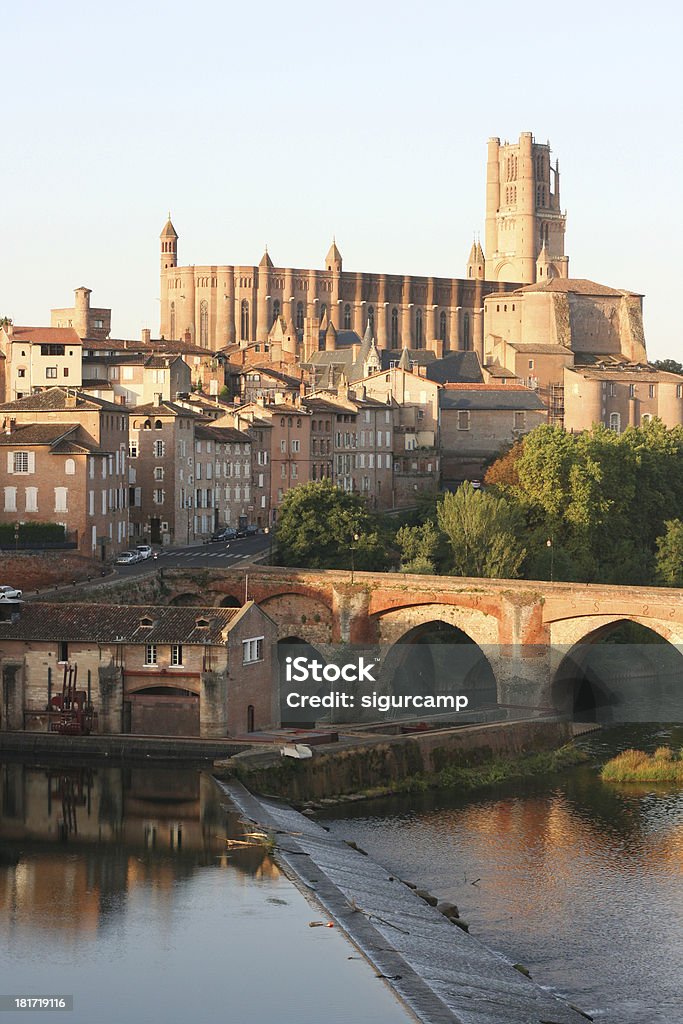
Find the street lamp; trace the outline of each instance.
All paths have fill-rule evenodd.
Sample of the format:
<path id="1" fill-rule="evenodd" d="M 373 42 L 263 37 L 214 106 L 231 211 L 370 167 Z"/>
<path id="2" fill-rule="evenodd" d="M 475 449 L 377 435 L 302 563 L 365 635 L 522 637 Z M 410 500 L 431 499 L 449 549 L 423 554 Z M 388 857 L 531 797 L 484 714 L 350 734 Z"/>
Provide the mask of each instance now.
<path id="1" fill-rule="evenodd" d="M 354 585 L 355 561 L 354 555 L 355 551 L 355 544 L 360 540 L 360 536 L 357 532 L 353 534 L 351 549 L 351 561 L 352 565 L 351 570 L 351 584 Z"/>
<path id="2" fill-rule="evenodd" d="M 268 564 L 272 566 L 273 548 L 273 534 L 270 528 L 266 526 L 263 531 L 265 535 L 269 536 L 269 559 Z"/>
<path id="3" fill-rule="evenodd" d="M 554 549 L 552 537 L 546 541 L 546 545 L 550 550 L 550 581 L 553 582 L 554 580 Z"/>

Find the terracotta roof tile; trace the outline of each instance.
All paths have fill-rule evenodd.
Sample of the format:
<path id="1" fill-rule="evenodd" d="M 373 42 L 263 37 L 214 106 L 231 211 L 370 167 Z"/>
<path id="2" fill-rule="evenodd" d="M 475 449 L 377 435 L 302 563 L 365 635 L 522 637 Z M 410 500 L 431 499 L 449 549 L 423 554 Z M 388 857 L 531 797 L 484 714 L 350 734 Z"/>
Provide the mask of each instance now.
<path id="1" fill-rule="evenodd" d="M 224 644 L 224 633 L 241 610 L 233 608 L 205 607 L 131 606 L 86 604 L 51 604 L 33 602 L 23 605 L 17 621 L 0 621 L 0 640 L 14 639 L 54 641 L 76 641 L 144 643 Z M 207 618 L 209 627 L 196 626 L 198 618 Z M 144 617 L 152 620 L 151 627 L 141 626 Z"/>

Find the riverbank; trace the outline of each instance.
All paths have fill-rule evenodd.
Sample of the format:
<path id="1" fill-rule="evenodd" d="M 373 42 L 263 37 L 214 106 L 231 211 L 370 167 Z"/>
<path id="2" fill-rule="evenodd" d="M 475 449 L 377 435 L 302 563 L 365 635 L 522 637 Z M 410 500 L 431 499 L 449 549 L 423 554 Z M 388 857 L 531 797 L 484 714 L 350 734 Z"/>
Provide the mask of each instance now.
<path id="1" fill-rule="evenodd" d="M 588 1016 L 544 991 L 494 952 L 450 922 L 446 916 L 371 858 L 289 807 L 252 795 L 240 783 L 222 784 L 225 791 L 247 819 L 276 836 L 276 858 L 290 876 L 297 880 L 335 921 L 422 1024 L 461 1024 L 479 1019 L 487 1024 L 508 1024 L 512 1022 L 551 1021 L 555 1024 L 579 1024 Z"/>
<path id="2" fill-rule="evenodd" d="M 126 734 L 106 735 L 73 736 L 42 732 L 0 732 L 0 757 L 7 759 L 29 760 L 35 757 L 47 757 L 68 762 L 72 759 L 98 761 L 105 760 L 109 763 L 137 761 L 205 763 L 234 756 L 247 748 L 246 744 L 220 739 L 210 740 L 176 737 L 143 736 Z"/>
<path id="3" fill-rule="evenodd" d="M 500 781 L 501 774 L 519 772 L 523 775 L 562 768 L 561 759 L 552 767 L 558 751 L 573 738 L 572 722 L 536 719 L 474 726 L 464 726 L 407 735 L 343 734 L 337 744 L 318 747 L 310 759 L 302 760 L 281 757 L 278 751 L 245 751 L 215 765 L 215 776 L 224 781 L 237 778 L 250 791 L 283 798 L 298 805 L 310 802 L 366 798 L 468 781 L 472 784 Z"/>

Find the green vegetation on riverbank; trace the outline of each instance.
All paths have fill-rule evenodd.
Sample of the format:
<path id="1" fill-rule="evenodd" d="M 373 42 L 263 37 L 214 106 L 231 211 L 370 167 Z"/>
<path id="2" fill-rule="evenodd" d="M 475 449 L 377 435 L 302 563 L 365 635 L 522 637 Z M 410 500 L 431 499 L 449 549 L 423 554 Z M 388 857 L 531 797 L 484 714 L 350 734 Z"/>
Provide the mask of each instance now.
<path id="1" fill-rule="evenodd" d="M 683 783 L 683 750 L 676 753 L 668 747 L 660 747 L 651 755 L 639 750 L 630 749 L 621 753 L 606 763 L 601 770 L 602 781 L 615 782 L 676 782 Z"/>
<path id="2" fill-rule="evenodd" d="M 429 790 L 456 788 L 463 791 L 471 791 L 516 780 L 557 773 L 587 761 L 589 756 L 571 743 L 556 750 L 539 752 L 517 757 L 496 758 L 473 766 L 449 766 L 437 772 L 412 775 L 389 787 L 375 787 L 360 791 L 350 797 L 338 797 L 340 803 L 348 799 L 357 800 L 362 797 L 368 799 L 405 793 L 425 792 Z"/>

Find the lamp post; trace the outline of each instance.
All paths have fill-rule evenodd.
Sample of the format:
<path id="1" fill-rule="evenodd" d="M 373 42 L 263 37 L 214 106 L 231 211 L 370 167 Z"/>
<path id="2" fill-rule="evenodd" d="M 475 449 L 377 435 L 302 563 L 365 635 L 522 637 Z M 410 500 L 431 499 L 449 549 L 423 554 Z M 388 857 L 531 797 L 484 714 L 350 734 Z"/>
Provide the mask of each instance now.
<path id="1" fill-rule="evenodd" d="M 554 580 L 554 549 L 552 537 L 547 540 L 546 544 L 550 551 L 550 581 L 553 582 Z"/>
<path id="2" fill-rule="evenodd" d="M 354 585 L 355 563 L 355 545 L 358 541 L 360 539 L 360 535 L 356 532 L 352 536 L 351 553 L 351 584 Z"/>
<path id="3" fill-rule="evenodd" d="M 268 564 L 272 566 L 273 548 L 273 534 L 271 529 L 267 525 L 262 532 L 269 537 L 269 559 Z"/>

